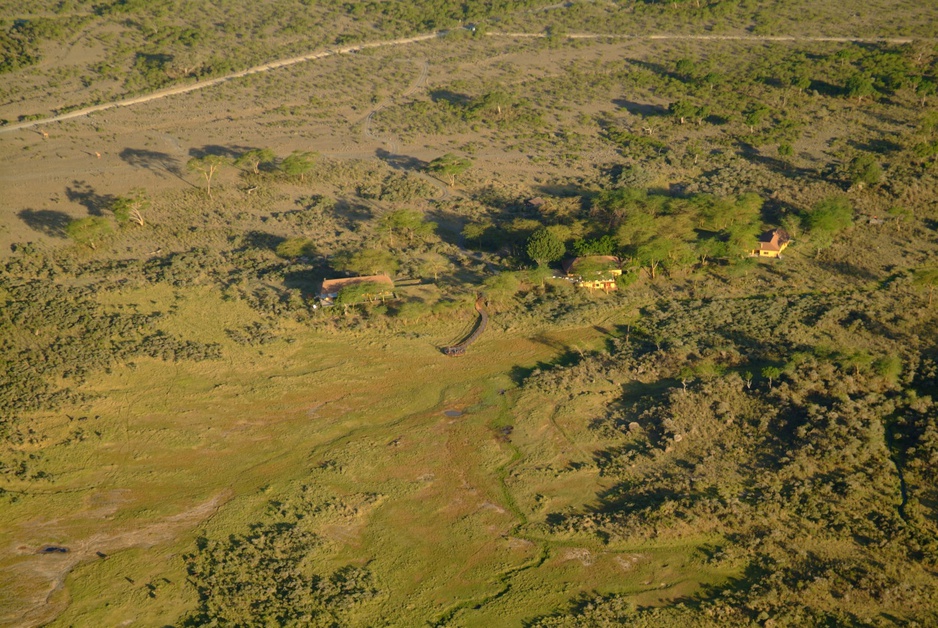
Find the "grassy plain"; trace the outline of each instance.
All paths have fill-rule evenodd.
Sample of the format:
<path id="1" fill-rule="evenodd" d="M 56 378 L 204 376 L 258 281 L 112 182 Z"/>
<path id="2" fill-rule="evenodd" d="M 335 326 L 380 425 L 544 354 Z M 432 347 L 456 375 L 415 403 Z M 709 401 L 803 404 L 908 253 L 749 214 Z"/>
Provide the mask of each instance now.
<path id="1" fill-rule="evenodd" d="M 23 280 L 45 283 L 57 302 L 99 315 L 144 315 L 140 335 L 160 332 L 176 349 L 103 362 L 86 374 L 55 372 L 53 384 L 77 393 L 55 408 L 15 412 L 24 440 L 3 446 L 31 470 L 3 475 L 0 512 L 0 625 L 192 625 L 206 581 L 221 588 L 227 569 L 242 570 L 245 584 L 270 566 L 223 559 L 286 530 L 307 532 L 296 572 L 346 589 L 348 600 L 329 607 L 341 625 L 515 626 L 570 619 L 608 595 L 634 609 L 703 608 L 717 626 L 726 607 L 746 610 L 748 621 L 797 623 L 801 608 L 769 585 L 782 580 L 822 612 L 801 619 L 890 626 L 926 616 L 934 579 L 934 490 L 925 460 L 934 447 L 912 418 L 934 415 L 935 310 L 910 273 L 937 260 L 935 167 L 912 156 L 935 97 L 924 105 L 907 85 L 861 103 L 842 86 L 855 59 L 893 61 L 909 51 L 840 42 L 524 38 L 460 32 L 435 40 L 332 57 L 233 80 L 211 88 L 0 136 L 0 238 L 6 287 Z M 482 283 L 528 263 L 520 251 L 467 252 L 464 226 L 491 219 L 505 233 L 532 217 L 523 201 L 541 195 L 551 203 L 537 219 L 574 228 L 595 216 L 600 192 L 632 184 L 669 198 L 756 192 L 765 201 L 758 223 L 774 227 L 834 193 L 848 196 L 856 223 L 825 247 L 801 233 L 780 263 L 695 262 L 651 277 L 644 267 L 619 295 L 575 294 L 567 283 L 546 281 L 491 300 L 492 325 L 465 357 L 451 360 L 438 351 L 471 328 L 473 298 Z M 700 13 L 635 4 L 630 14 L 595 2 L 515 14 L 488 29 L 630 34 L 660 23 L 671 34 L 921 36 L 931 14 L 924 3 L 870 3 L 845 20 L 834 3 L 791 3 L 766 9 L 745 3 L 707 3 Z M 101 23 L 89 13 L 66 48 L 48 41 L 45 62 L 12 76 L 0 117 L 11 119 L 147 90 L 92 62 L 130 70 L 137 25 Z M 403 275 L 424 276 L 421 285 L 400 289 L 404 301 L 426 307 L 410 317 L 399 305 L 312 312 L 308 299 L 342 249 L 390 243 L 376 225 L 389 211 L 414 207 L 440 226 L 436 250 L 450 265 L 433 281 L 398 240 Z M 186 161 L 209 154 L 235 157 L 253 148 L 318 152 L 316 167 L 302 180 L 230 167 L 218 173 L 210 200 Z M 306 50 L 341 27 L 357 39 L 421 31 L 406 20 L 381 28 L 338 12 L 307 38 L 287 31 L 239 52 L 236 67 Z M 94 251 L 65 240 L 71 219 L 101 215 L 136 186 L 152 199 L 144 227 L 122 226 Z M 24 368 L 39 368 L 42 342 L 58 332 L 54 315 L 43 310 L 37 320 L 2 320 Z M 474 165 L 452 186 L 423 172 L 427 162 L 450 151 L 469 156 Z M 859 187 L 847 181 L 853 157 L 874 153 L 887 174 L 880 183 Z M 710 116 L 682 125 L 668 110 L 686 96 L 714 104 Z M 314 241 L 313 260 L 284 262 L 273 250 L 291 236 Z M 229 31 L 188 51 L 196 56 L 255 24 L 245 8 Z M 811 74 L 808 88 L 790 87 L 773 73 L 789 64 Z M 507 93 L 512 106 L 477 114 L 472 108 L 493 92 Z M 384 193 L 403 179 L 423 191 L 401 202 Z M 772 110 L 751 128 L 741 111 L 758 100 Z M 900 357 L 900 375 L 879 374 L 887 355 Z M 844 428 L 856 441 L 809 440 Z M 349 567 L 369 572 L 366 584 L 341 579 Z M 758 553 L 777 542 L 791 552 L 783 559 Z M 192 358 L 178 346 L 218 347 Z M 692 80 L 678 71 L 689 58 L 698 64 Z M 21 276 L 17 258 L 43 260 Z M 732 598 L 755 590 L 771 601 Z M 776 383 L 761 375 L 777 365 Z"/>
<path id="2" fill-rule="evenodd" d="M 222 538 L 230 531 L 245 530 L 269 504 L 307 484 L 319 499 L 356 505 L 322 517 L 317 526 L 326 543 L 319 551 L 322 564 L 368 564 L 382 585 L 382 603 L 357 619 L 363 625 L 400 625 L 458 616 L 467 626 L 516 621 L 534 611 L 546 612 L 574 593 L 588 591 L 615 578 L 619 589 L 654 599 L 688 594 L 702 575 L 687 574 L 682 547 L 605 548 L 556 545 L 524 534 L 520 526 L 546 512 L 547 503 L 532 504 L 532 494 L 551 490 L 550 505 L 577 505 L 598 487 L 595 472 L 568 472 L 517 486 L 513 468 L 536 451 L 546 464 L 565 457 L 570 446 L 548 417 L 516 410 L 517 386 L 506 373 L 513 367 L 552 361 L 559 346 L 570 344 L 587 349 L 603 338 L 593 329 L 549 329 L 539 343 L 497 331 L 483 339 L 466 359 L 453 360 L 439 354 L 437 342 L 454 331 L 438 324 L 419 330 L 418 338 L 325 334 L 298 327 L 284 329 L 293 342 L 279 341 L 259 349 L 239 347 L 224 336 L 225 325 L 251 319 L 252 312 L 224 302 L 209 291 L 197 289 L 176 294 L 178 309 L 165 323 L 166 332 L 223 343 L 224 360 L 171 365 L 145 358 L 98 376 L 85 388 L 98 399 L 81 409 L 100 437 L 49 452 L 47 470 L 57 478 L 53 487 L 38 494 L 23 484 L 24 496 L 6 510 L 3 545 L 21 548 L 5 560 L 7 612 L 34 603 L 33 620 L 44 622 L 64 610 L 53 625 L 119 624 L 128 619 L 150 625 L 169 623 L 193 602 L 180 556 L 190 549 L 197 523 L 204 534 Z M 35 426 L 48 435 L 62 429 L 62 414 L 35 418 Z M 145 303 L 163 299 L 157 291 L 119 295 L 119 301 Z M 525 604 L 500 607 L 496 600 L 510 587 L 524 596 Z M 35 555 L 34 548 L 50 544 L 69 547 L 70 555 Z M 516 426 L 511 443 L 499 436 L 506 425 Z M 40 595 L 61 584 L 44 607 Z"/>

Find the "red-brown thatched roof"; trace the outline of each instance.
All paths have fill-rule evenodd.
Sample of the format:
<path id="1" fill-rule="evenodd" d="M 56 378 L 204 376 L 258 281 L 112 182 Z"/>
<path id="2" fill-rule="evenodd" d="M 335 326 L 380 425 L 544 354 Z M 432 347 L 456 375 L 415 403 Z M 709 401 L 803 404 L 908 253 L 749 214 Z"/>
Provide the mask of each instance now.
<path id="1" fill-rule="evenodd" d="M 365 276 L 342 278 L 324 280 L 320 292 L 321 295 L 334 295 L 346 287 L 363 283 L 375 283 L 387 285 L 390 289 L 394 287 L 393 281 L 387 275 L 374 275 L 372 276 Z"/>
<path id="2" fill-rule="evenodd" d="M 759 250 L 766 251 L 780 251 L 782 245 L 783 245 L 790 241 L 790 235 L 783 229 L 776 229 L 763 234 L 759 243 Z"/>

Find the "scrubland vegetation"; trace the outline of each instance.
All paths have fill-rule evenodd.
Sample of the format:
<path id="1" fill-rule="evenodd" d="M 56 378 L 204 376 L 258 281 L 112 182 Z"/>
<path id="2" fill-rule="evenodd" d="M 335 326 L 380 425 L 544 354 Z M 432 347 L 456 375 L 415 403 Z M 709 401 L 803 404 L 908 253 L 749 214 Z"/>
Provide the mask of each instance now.
<path id="1" fill-rule="evenodd" d="M 165 153 L 154 145 L 122 145 L 111 162 L 125 177 L 108 185 L 64 174 L 68 213 L 32 191 L 3 218 L 12 247 L 0 265 L 0 528 L 0 622 L 16 625 L 145 625 L 925 626 L 937 623 L 938 341 L 933 293 L 938 285 L 938 47 L 925 30 L 936 16 L 924 3 L 883 2 L 848 11 L 831 3 L 702 1 L 667 3 L 264 3 L 260 5 L 72 2 L 15 7 L 1 28 L 8 120 L 147 91 L 337 44 L 452 29 L 411 53 L 378 49 L 233 81 L 185 97 L 196 124 L 231 133 Z M 49 125 L 42 139 L 0 134 L 15 175 L 90 137 L 119 145 L 123 138 L 95 120 Z M 581 33 L 910 37 L 910 42 L 573 39 Z M 615 255 L 622 272 L 612 293 L 577 288 L 559 271 L 561 259 Z M 315 299 L 323 279 L 381 273 L 396 280 L 392 298 L 370 283 L 346 288 L 329 308 Z M 464 357 L 450 359 L 439 352 L 472 330 L 478 293 L 487 299 L 489 327 Z M 793 238 L 779 259 L 753 259 L 760 235 L 778 228 Z M 195 134 L 168 105 L 132 122 Z M 93 62 L 62 65 L 52 44 L 96 48 Z M 497 34 L 521 31 L 545 37 L 515 38 Z"/>

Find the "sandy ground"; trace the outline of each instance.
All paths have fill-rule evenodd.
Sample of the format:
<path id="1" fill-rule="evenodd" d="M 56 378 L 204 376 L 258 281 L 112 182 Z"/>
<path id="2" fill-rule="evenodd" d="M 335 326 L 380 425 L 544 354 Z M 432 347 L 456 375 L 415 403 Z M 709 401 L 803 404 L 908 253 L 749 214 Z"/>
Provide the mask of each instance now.
<path id="1" fill-rule="evenodd" d="M 385 98 L 368 111 L 338 112 L 352 123 L 336 124 L 334 118 L 316 128 L 272 128 L 263 124 L 264 103 L 252 102 L 250 86 L 244 89 L 244 100 L 233 113 L 228 101 L 218 101 L 217 94 L 224 84 L 239 85 L 238 80 L 303 64 L 327 64 L 340 57 L 372 49 L 393 48 L 396 59 L 413 61 L 413 80 L 408 84 L 388 86 L 392 98 L 406 98 L 429 86 L 432 79 L 432 58 L 426 59 L 429 50 L 438 55 L 441 48 L 421 49 L 422 44 L 438 38 L 437 32 L 418 36 L 322 51 L 275 61 L 209 81 L 175 87 L 147 95 L 86 108 L 48 119 L 0 127 L 0 158 L 5 166 L 0 171 L 0 255 L 7 255 L 15 242 L 61 240 L 63 227 L 71 219 L 97 212 L 110 196 L 123 194 L 133 187 L 143 187 L 155 194 L 164 188 L 197 183 L 196 177 L 187 175 L 184 167 L 193 148 L 212 145 L 266 146 L 283 155 L 295 149 L 315 151 L 333 157 L 374 158 L 378 148 L 396 153 L 403 148 L 394 137 L 378 137 L 371 128 L 371 117 L 389 103 Z M 611 37 L 607 35 L 577 34 L 571 38 L 654 42 L 667 41 L 811 42 L 884 41 L 901 44 L 911 40 L 898 38 L 864 39 L 857 38 L 702 35 L 655 35 Z M 492 33 L 491 38 L 508 41 L 544 37 L 540 34 Z M 435 154 L 425 145 L 407 147 L 408 155 L 422 157 Z M 503 156 L 496 152 L 485 156 L 497 163 Z M 514 166 L 507 157 L 498 167 Z M 449 192 L 441 186 L 441 197 Z"/>

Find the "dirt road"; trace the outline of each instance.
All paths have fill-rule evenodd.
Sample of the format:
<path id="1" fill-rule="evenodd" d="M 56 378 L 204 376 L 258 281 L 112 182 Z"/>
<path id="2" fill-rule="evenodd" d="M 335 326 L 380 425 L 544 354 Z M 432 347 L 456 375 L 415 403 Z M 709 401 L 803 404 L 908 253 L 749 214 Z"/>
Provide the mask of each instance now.
<path id="1" fill-rule="evenodd" d="M 18 123 L 0 127 L 0 134 L 71 119 L 112 108 L 129 106 L 203 89 L 242 77 L 336 55 L 349 54 L 365 49 L 405 45 L 446 36 L 446 30 L 412 37 L 354 45 L 274 61 L 210 80 L 168 88 L 144 95 L 92 106 L 49 118 Z M 602 34 L 567 34 L 568 39 L 606 39 L 664 41 L 733 41 L 759 43 L 776 42 L 811 42 L 907 44 L 913 42 L 914 38 L 878 38 L 787 36 L 709 35 L 684 35 L 664 34 L 652 35 Z M 495 37 L 528 38 L 546 38 L 546 33 L 490 32 L 486 36 Z"/>
<path id="2" fill-rule="evenodd" d="M 647 35 L 609 34 L 568 34 L 564 37 L 571 39 L 609 39 L 647 41 L 734 41 L 758 43 L 777 42 L 802 42 L 806 43 L 823 42 L 846 43 L 874 43 L 907 44 L 921 39 L 905 38 L 886 38 L 882 37 L 868 38 L 846 37 L 802 36 L 715 35 L 681 35 L 669 34 Z M 521 38 L 547 38 L 547 33 L 519 33 L 493 32 L 486 35 Z"/>
<path id="3" fill-rule="evenodd" d="M 96 105 L 53 117 L 14 124 L 0 128 L 0 133 L 25 129 L 84 116 L 109 109 L 134 105 L 207 88 L 238 78 L 300 63 L 332 56 L 352 53 L 372 48 L 404 45 L 437 38 L 444 33 L 432 33 L 406 38 L 348 46 L 275 61 L 206 81 L 172 87 L 144 95 Z"/>

